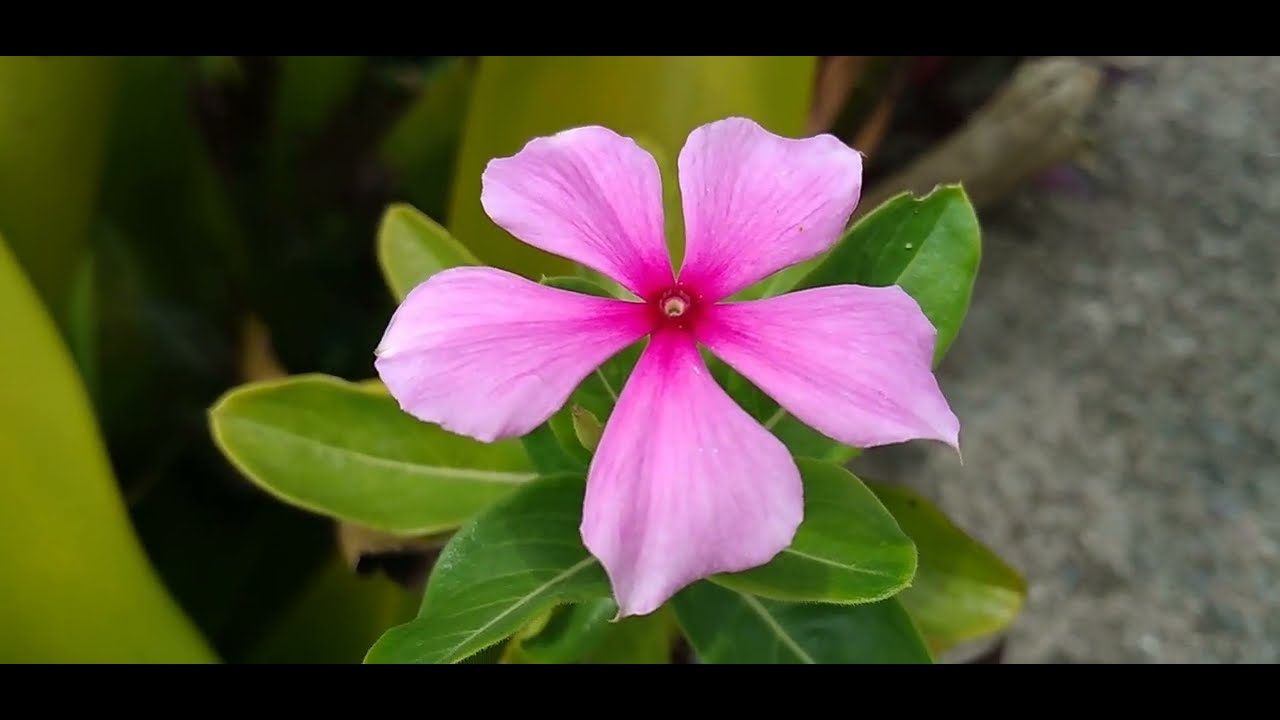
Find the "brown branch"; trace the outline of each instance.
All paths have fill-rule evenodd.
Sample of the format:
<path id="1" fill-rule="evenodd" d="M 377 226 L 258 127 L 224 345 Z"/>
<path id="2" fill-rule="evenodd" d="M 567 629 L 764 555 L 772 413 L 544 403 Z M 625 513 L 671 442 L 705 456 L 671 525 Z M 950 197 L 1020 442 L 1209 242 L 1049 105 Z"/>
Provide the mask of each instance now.
<path id="1" fill-rule="evenodd" d="M 900 172 L 873 186 L 860 203 L 860 212 L 869 211 L 903 190 L 923 195 L 939 184 L 962 182 L 975 207 L 998 201 L 1024 180 L 1075 155 L 1082 143 L 1081 129 L 1085 114 L 1096 98 L 1104 74 L 1096 65 L 1075 57 L 1049 57 L 1026 62 L 1018 68 L 1013 77 L 962 128 Z"/>
<path id="2" fill-rule="evenodd" d="M 807 134 L 812 135 L 830 130 L 834 125 L 848 101 L 855 87 L 860 81 L 872 56 L 828 56 L 821 61 L 817 78 L 808 126 Z"/>

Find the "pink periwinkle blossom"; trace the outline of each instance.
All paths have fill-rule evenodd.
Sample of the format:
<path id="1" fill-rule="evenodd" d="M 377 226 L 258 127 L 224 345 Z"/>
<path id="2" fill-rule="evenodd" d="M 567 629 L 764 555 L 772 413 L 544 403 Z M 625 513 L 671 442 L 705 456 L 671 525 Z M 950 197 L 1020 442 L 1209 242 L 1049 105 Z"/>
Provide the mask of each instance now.
<path id="1" fill-rule="evenodd" d="M 549 419 L 586 377 L 618 352 L 647 336 L 648 343 L 618 398 L 589 466 L 581 529 L 584 545 L 605 567 L 621 616 L 648 614 L 697 579 L 762 566 L 790 545 L 803 516 L 803 488 L 796 464 L 785 445 L 733 401 L 713 379 L 698 350 L 701 344 L 769 395 L 796 418 L 838 442 L 862 448 L 929 438 L 958 448 L 959 425 L 930 369 L 937 333 L 916 302 L 900 288 L 844 285 L 810 289 L 761 300 L 726 302 L 732 294 L 789 266 L 816 257 L 837 241 L 861 196 L 861 155 L 830 134 L 800 140 L 777 136 L 749 119 L 729 118 L 694 129 L 677 158 L 686 234 L 686 257 L 677 275 L 666 249 L 660 173 L 654 158 L 632 140 L 600 126 L 580 127 L 532 140 L 514 156 L 491 160 L 482 176 L 482 206 L 494 222 L 525 243 L 600 271 L 636 295 L 636 300 L 604 298 L 555 289 L 491 267 L 461 267 L 440 272 L 413 289 L 395 313 L 376 352 L 376 370 L 406 413 L 484 442 L 527 434 Z"/>

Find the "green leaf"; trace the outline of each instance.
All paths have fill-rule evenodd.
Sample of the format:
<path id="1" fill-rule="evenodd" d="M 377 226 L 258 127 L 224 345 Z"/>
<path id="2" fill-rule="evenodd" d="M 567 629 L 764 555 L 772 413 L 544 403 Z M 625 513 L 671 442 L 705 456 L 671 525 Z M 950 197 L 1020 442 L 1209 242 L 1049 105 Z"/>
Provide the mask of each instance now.
<path id="1" fill-rule="evenodd" d="M 64 56 L 0 56 L 0 229 L 58 326 L 64 329 L 71 285 L 89 239 L 112 120 L 118 77 L 119 58 Z"/>
<path id="2" fill-rule="evenodd" d="M 383 215 L 377 235 L 377 251 L 378 261 L 388 286 L 398 301 L 402 301 L 413 288 L 437 272 L 451 267 L 479 265 L 479 261 L 445 229 L 433 220 L 407 204 L 398 203 L 390 206 Z"/>
<path id="3" fill-rule="evenodd" d="M 774 599 L 852 604 L 872 602 L 892 596 L 910 583 L 916 569 L 917 551 L 911 540 L 877 498 L 856 476 L 838 465 L 811 459 L 796 459 L 804 484 L 805 515 L 792 543 L 768 564 L 744 572 L 713 576 L 712 581 L 736 590 Z"/>
<path id="4" fill-rule="evenodd" d="M 868 484 L 919 547 L 920 565 L 912 585 L 897 596 L 916 621 L 935 653 L 942 653 L 958 644 L 1000 632 L 1013 622 L 1023 607 L 1027 590 L 1025 579 L 996 555 L 952 523 L 947 516 L 910 488 L 877 483 Z"/>
<path id="5" fill-rule="evenodd" d="M 872 604 L 849 606 L 771 601 L 721 587 L 709 582 L 698 582 L 677 594 L 672 602 L 681 627 L 700 661 L 709 664 L 930 664 L 933 659 L 908 615 L 894 597 Z"/>
<path id="6" fill-rule="evenodd" d="M 395 400 L 381 390 L 367 390 L 356 384 L 321 375 L 302 375 L 280 380 L 249 384 L 226 393 L 210 412 L 213 435 L 220 449 L 248 478 L 283 501 L 314 512 L 395 534 L 424 535 L 454 529 L 534 477 L 521 444 L 513 440 L 486 444 L 453 434 L 432 423 L 421 422 L 399 409 Z"/>
<path id="7" fill-rule="evenodd" d="M 917 301 L 938 332 L 935 363 L 943 357 L 957 334 L 967 312 L 981 257 L 980 229 L 974 208 L 960 185 L 939 186 L 924 198 L 915 198 L 909 193 L 899 194 L 859 220 L 826 257 L 797 283 L 795 290 L 839 284 L 878 286 L 899 285 Z"/>
<path id="8" fill-rule="evenodd" d="M 566 472 L 579 472 L 585 470 L 588 460 L 581 455 L 586 452 L 574 439 L 571 418 L 566 414 L 567 410 L 561 409 L 545 423 L 519 438 L 535 470 L 541 474 L 554 474 Z"/>
<path id="9" fill-rule="evenodd" d="M 501 664 L 505 647 L 505 643 L 498 643 L 487 648 L 461 661 L 461 664 Z"/>
<path id="10" fill-rule="evenodd" d="M 429 581 L 417 619 L 388 631 L 369 651 L 366 663 L 455 663 L 504 639 L 555 605 L 610 597 L 610 587 L 603 569 L 581 543 L 579 528 L 585 483 L 581 474 L 540 477 L 484 512 L 456 533 L 442 552 Z"/>
<path id="11" fill-rule="evenodd" d="M 3 310 L 6 344 L 21 351 L 0 353 L 0 517 L 0 660 L 5 663 L 205 663 L 218 659 L 158 578 L 133 530 L 82 382 L 49 314 L 5 241 L 0 237 L 0 306 Z"/>
<path id="12" fill-rule="evenodd" d="M 479 203 L 480 176 L 489 159 L 514 154 L 529 140 L 581 125 L 598 124 L 661 147 L 674 155 L 695 127 L 732 115 L 749 116 L 777 133 L 797 135 L 803 133 L 809 110 L 816 62 L 813 56 L 773 56 L 523 57 L 485 56 L 480 60 L 454 182 L 449 226 L 484 261 L 531 277 L 569 272 L 571 263 L 521 243 L 491 222 Z"/>

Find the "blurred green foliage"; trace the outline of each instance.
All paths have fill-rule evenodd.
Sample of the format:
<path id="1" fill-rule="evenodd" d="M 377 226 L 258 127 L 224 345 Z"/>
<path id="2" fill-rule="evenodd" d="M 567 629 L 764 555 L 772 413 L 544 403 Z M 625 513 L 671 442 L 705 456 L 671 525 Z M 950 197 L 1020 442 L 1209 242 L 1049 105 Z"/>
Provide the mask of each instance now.
<path id="1" fill-rule="evenodd" d="M 323 371 L 360 380 L 369 375 L 374 345 L 394 303 L 381 281 L 372 240 L 382 209 L 394 200 L 443 209 L 465 105 L 452 102 L 467 78 L 465 59 L 337 57 L 161 57 L 0 59 L 0 225 L 48 313 L 57 319 L 92 403 L 85 420 L 104 438 L 114 474 L 111 491 L 145 548 L 145 556 L 59 524 L 54 508 L 38 513 L 40 533 L 65 544 L 64 554 L 95 566 L 107 580 L 116 567 L 122 594 L 148 592 L 130 564 L 150 560 L 175 600 L 220 658 L 228 661 L 307 656 L 312 661 L 356 662 L 383 629 L 405 618 L 388 610 L 416 605 L 416 594 L 384 579 L 358 578 L 340 557 L 333 522 L 281 503 L 246 482 L 212 444 L 205 412 L 224 391 L 261 373 L 264 354 L 283 372 Z M 49 627 L 42 647 L 10 646 L 44 660 L 111 659 L 112 633 L 96 639 L 65 619 L 57 599 L 28 596 L 24 612 L 48 609 L 45 622 L 6 607 L 0 623 Z M 83 624 L 173 639 L 167 659 L 182 660 L 181 634 L 162 630 L 167 618 L 157 610 L 153 629 L 131 621 L 107 593 Z M 33 488 L 56 490 L 43 469 L 5 451 L 3 505 L 32 510 L 24 499 Z M 13 548 L 47 544 L 14 525 L 4 537 L 4 557 L 23 559 L 28 573 L 55 572 Z M 0 420 L 26 422 L 33 434 L 51 429 L 24 418 L 37 395 L 27 395 L 20 406 L 6 402 Z M 343 644 L 314 642 L 335 615 L 356 635 Z M 91 463 L 73 442 L 63 449 L 67 463 Z M 266 342 L 245 332 L 255 318 L 267 327 Z M 431 139 L 399 143 L 422 127 L 432 128 Z M 96 573 L 80 581 L 86 594 L 98 594 Z M 16 370 L 8 374 L 15 388 L 33 382 Z M 20 311 L 8 297 L 0 307 L 6 319 Z M 78 507 L 77 493 L 59 492 L 68 508 Z M 82 648 L 55 637 L 62 625 Z M 74 411 L 50 408 L 51 420 Z M 75 588 L 74 571 L 60 581 Z M 32 577 L 30 594 L 45 586 Z M 133 657 L 123 646 L 116 659 Z"/>

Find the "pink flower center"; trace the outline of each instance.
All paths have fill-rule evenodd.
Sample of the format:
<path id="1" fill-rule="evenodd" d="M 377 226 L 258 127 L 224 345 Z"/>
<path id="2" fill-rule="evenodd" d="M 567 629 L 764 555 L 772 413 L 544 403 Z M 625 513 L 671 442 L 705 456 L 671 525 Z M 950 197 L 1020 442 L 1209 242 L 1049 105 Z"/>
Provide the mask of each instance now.
<path id="1" fill-rule="evenodd" d="M 676 329 L 685 330 L 691 327 L 695 319 L 699 307 L 696 301 L 696 295 L 680 285 L 677 285 L 666 289 L 654 295 L 650 302 L 653 311 L 654 329 Z"/>

